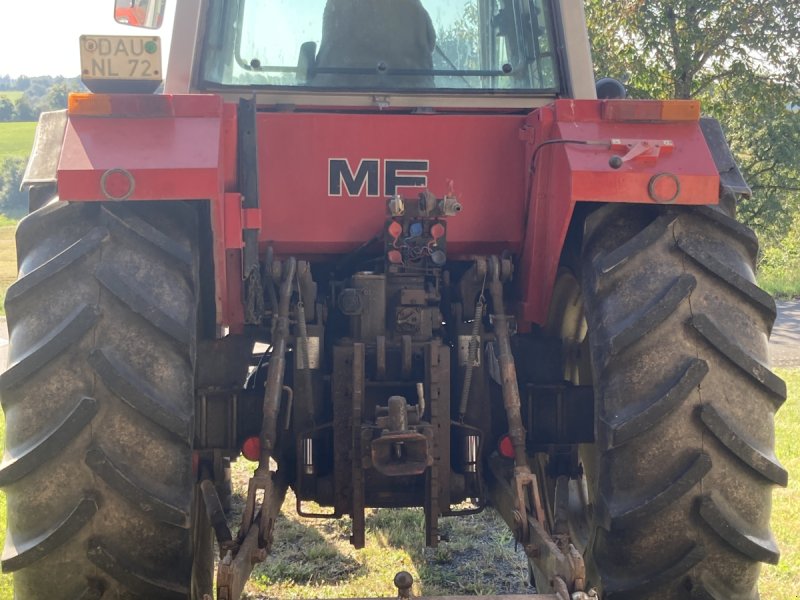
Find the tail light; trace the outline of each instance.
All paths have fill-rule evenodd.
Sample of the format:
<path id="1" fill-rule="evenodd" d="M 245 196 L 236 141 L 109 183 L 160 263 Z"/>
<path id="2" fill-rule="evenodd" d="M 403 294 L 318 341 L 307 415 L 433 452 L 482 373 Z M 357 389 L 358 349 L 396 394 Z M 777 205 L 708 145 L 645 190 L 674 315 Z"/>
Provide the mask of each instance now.
<path id="1" fill-rule="evenodd" d="M 144 117 L 148 118 L 187 117 L 207 117 L 220 116 L 222 109 L 222 102 L 219 97 L 211 95 L 180 95 L 150 94 L 107 94 L 71 93 L 68 99 L 68 112 L 70 116 L 107 117 Z"/>
<path id="2" fill-rule="evenodd" d="M 624 121 L 697 121 L 700 117 L 700 102 L 693 100 L 671 100 L 665 101 L 643 100 L 608 100 L 603 103 L 602 114 L 603 120 Z"/>
<path id="3" fill-rule="evenodd" d="M 515 453 L 513 443 L 509 435 L 505 433 L 498 441 L 498 451 L 501 456 L 508 459 L 512 459 L 515 458 Z"/>
<path id="4" fill-rule="evenodd" d="M 255 436 L 251 436 L 244 441 L 241 448 L 242 454 L 247 460 L 254 462 L 259 460 L 261 452 L 261 445 L 259 437 Z"/>

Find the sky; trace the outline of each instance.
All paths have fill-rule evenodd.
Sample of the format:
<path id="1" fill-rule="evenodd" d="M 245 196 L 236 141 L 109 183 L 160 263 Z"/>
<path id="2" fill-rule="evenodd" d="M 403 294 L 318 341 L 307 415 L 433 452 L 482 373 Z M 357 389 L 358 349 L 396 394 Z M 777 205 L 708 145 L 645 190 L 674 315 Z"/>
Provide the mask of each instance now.
<path id="1" fill-rule="evenodd" d="M 0 75 L 20 76 L 60 75 L 74 77 L 80 75 L 79 54 L 79 37 L 83 34 L 139 35 L 151 31 L 116 24 L 113 18 L 114 0 L 0 0 L 2 11 L 0 15 Z M 170 0 L 167 11 L 167 19 L 161 29 L 154 32 L 162 38 L 162 59 L 165 63 L 168 55 L 168 41 L 171 31 L 171 13 L 170 8 L 174 8 L 175 0 Z"/>

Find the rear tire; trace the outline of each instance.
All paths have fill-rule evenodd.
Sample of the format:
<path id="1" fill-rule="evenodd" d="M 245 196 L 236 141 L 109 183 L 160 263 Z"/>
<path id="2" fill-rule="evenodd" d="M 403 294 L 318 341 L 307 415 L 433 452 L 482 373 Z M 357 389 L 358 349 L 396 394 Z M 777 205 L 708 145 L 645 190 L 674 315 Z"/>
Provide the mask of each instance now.
<path id="1" fill-rule="evenodd" d="M 779 553 L 769 529 L 772 486 L 787 484 L 787 474 L 774 456 L 774 414 L 786 397 L 785 383 L 767 369 L 767 340 L 776 313 L 773 300 L 754 284 L 755 236 L 720 207 L 662 208 L 610 204 L 587 218 L 582 265 L 582 285 L 589 336 L 596 404 L 597 440 L 584 459 L 593 510 L 587 559 L 590 581 L 606 599 L 674 600 L 686 598 L 724 600 L 756 599 L 760 562 L 778 563 Z"/>
<path id="2" fill-rule="evenodd" d="M 0 380 L 6 423 L 6 454 L 0 470 L 0 483 L 7 493 L 8 529 L 1 567 L 14 573 L 15 598 L 20 600 L 126 598 L 187 599 L 206 565 L 194 564 L 203 530 L 192 465 L 195 354 L 198 301 L 198 226 L 194 209 L 181 203 L 69 204 L 55 200 L 22 220 L 17 231 L 19 279 L 8 291 L 6 306 L 10 337 L 9 367 Z"/>

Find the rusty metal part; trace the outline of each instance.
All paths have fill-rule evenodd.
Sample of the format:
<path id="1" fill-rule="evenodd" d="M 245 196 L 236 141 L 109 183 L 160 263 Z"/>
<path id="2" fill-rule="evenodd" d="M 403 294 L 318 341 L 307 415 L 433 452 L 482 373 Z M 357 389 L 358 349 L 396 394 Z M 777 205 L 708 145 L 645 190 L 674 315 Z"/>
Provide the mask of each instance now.
<path id="1" fill-rule="evenodd" d="M 394 578 L 394 584 L 398 590 L 398 598 L 407 599 L 412 597 L 413 576 L 406 571 L 399 571 Z"/>
<path id="2" fill-rule="evenodd" d="M 555 577 L 553 580 L 553 587 L 559 600 L 571 600 L 568 588 L 565 582 L 559 577 Z"/>
<path id="3" fill-rule="evenodd" d="M 418 432 L 405 430 L 396 432 L 388 432 L 375 439 L 371 443 L 371 456 L 372 466 L 381 473 L 388 476 L 410 476 L 423 474 L 427 468 L 433 464 L 433 458 L 430 447 L 432 443 L 432 431 L 430 437 Z"/>
<path id="4" fill-rule="evenodd" d="M 494 313 L 492 319 L 498 350 L 498 361 L 500 370 L 503 401 L 509 428 L 508 434 L 512 442 L 515 456 L 514 481 L 515 505 L 514 530 L 517 541 L 525 545 L 530 541 L 529 515 L 533 514 L 534 518 L 541 527 L 544 523 L 544 517 L 537 478 L 531 471 L 528 463 L 525 440 L 526 436 L 521 414 L 521 403 L 518 380 L 510 340 L 509 317 L 505 314 L 503 295 L 503 261 L 492 255 L 489 262 L 489 289 L 493 302 Z"/>
<path id="5" fill-rule="evenodd" d="M 261 434 L 261 453 L 258 470 L 269 469 L 269 460 L 273 454 L 277 428 L 277 420 L 284 378 L 286 362 L 285 357 L 289 332 L 289 313 L 291 296 L 296 267 L 296 260 L 291 256 L 286 262 L 283 280 L 281 284 L 278 310 L 275 316 L 276 324 L 272 343 L 273 349 L 270 357 L 265 388 L 263 415 Z"/>
<path id="6" fill-rule="evenodd" d="M 424 386 L 428 391 L 427 395 L 430 415 L 430 422 L 435 434 L 433 446 L 433 464 L 429 467 L 426 478 L 425 517 L 425 529 L 426 545 L 432 547 L 438 546 L 439 538 L 438 520 L 441 514 L 449 511 L 451 487 L 449 461 L 451 430 L 450 425 L 450 348 L 437 341 L 428 342 L 425 346 L 426 380 Z"/>
<path id="7" fill-rule="evenodd" d="M 503 286 L 499 276 L 499 261 L 496 257 L 492 257 L 491 266 L 492 274 L 489 285 L 490 292 L 493 302 L 494 312 L 492 319 L 498 350 L 498 358 L 501 374 L 502 389 L 504 405 L 509 425 L 509 434 L 515 451 L 515 465 L 519 468 L 528 467 L 525 443 L 525 432 L 521 415 L 521 402 L 515 364 L 511 348 L 510 339 L 509 317 L 504 313 Z"/>
<path id="8" fill-rule="evenodd" d="M 217 576 L 217 600 L 237 600 L 241 597 L 245 585 L 255 564 L 264 561 L 271 550 L 272 542 L 271 530 L 266 537 L 266 543 L 261 544 L 259 539 L 263 534 L 258 527 L 251 527 L 243 539 L 236 547 L 228 550 L 220 561 Z M 264 497 L 260 514 L 256 516 L 260 523 L 266 523 L 274 524 L 286 494 L 288 487 L 284 479 L 278 479 L 269 485 L 270 493 Z"/>
<path id="9" fill-rule="evenodd" d="M 385 335 L 379 335 L 376 339 L 376 380 L 384 380 L 386 376 L 386 339 Z"/>
<path id="10" fill-rule="evenodd" d="M 201 489 L 207 514 L 215 534 L 216 539 L 220 549 L 220 555 L 224 556 L 227 551 L 233 546 L 233 536 L 227 524 L 223 508 L 221 503 L 214 483 L 209 479 L 204 479 L 200 484 Z"/>
<path id="11" fill-rule="evenodd" d="M 256 503 L 258 492 L 263 491 L 266 502 L 271 480 L 269 465 L 277 432 L 277 425 L 285 368 L 286 339 L 289 333 L 289 308 L 296 265 L 295 258 L 289 258 L 286 262 L 285 271 L 280 291 L 278 310 L 274 317 L 277 321 L 272 342 L 273 348 L 270 358 L 263 404 L 263 416 L 260 439 L 261 449 L 258 466 L 248 485 L 248 495 L 238 535 L 239 544 L 248 535 L 256 513 Z M 266 543 L 266 530 L 262 530 L 260 544 Z M 260 526 L 267 525 L 263 522 Z"/>
<path id="12" fill-rule="evenodd" d="M 245 276 L 244 287 L 245 292 L 244 305 L 244 315 L 245 323 L 250 324 L 260 324 L 266 312 L 266 306 L 264 298 L 264 290 L 261 279 L 260 269 L 256 263 Z"/>
<path id="13" fill-rule="evenodd" d="M 514 477 L 502 459 L 494 457 L 489 460 L 489 473 L 491 497 L 492 502 L 500 514 L 513 530 L 517 530 L 519 517 L 525 518 L 527 522 L 528 540 L 522 544 L 538 582 L 542 585 L 551 585 L 555 578 L 561 578 L 568 588 L 574 592 L 583 592 L 586 580 L 586 569 L 581 555 L 569 541 L 568 536 L 562 536 L 555 540 L 551 537 L 544 524 L 530 515 L 523 516 L 519 514 L 518 507 L 519 492 L 513 487 Z"/>
<path id="14" fill-rule="evenodd" d="M 481 293 L 475 305 L 473 324 L 471 334 L 469 338 L 468 348 L 461 393 L 459 408 L 459 421 L 463 422 L 467 412 L 469 397 L 474 370 L 479 364 L 480 348 L 481 344 L 480 337 L 480 332 L 485 304 L 485 299 L 482 286 Z"/>
<path id="15" fill-rule="evenodd" d="M 406 378 L 411 375 L 412 361 L 412 340 L 410 335 L 403 335 L 401 338 L 401 372 L 403 377 Z"/>
<path id="16" fill-rule="evenodd" d="M 361 343 L 353 343 L 352 374 L 352 465 L 352 503 L 351 507 L 352 527 L 351 543 L 356 548 L 363 548 L 365 544 L 365 503 L 364 474 L 360 458 L 362 454 L 361 439 L 362 412 L 364 399 L 365 377 L 365 345 Z"/>

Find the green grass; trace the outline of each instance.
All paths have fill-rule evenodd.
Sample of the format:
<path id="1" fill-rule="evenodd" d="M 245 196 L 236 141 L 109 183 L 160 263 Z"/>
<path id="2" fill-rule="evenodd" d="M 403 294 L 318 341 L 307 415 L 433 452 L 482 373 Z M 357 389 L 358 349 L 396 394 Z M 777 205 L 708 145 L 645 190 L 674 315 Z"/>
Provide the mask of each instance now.
<path id="1" fill-rule="evenodd" d="M 800 297 L 800 263 L 784 269 L 777 269 L 760 272 L 758 278 L 759 285 L 775 298 L 780 299 L 788 299 Z"/>
<path id="2" fill-rule="evenodd" d="M 0 124 L 0 161 L 9 157 L 18 157 L 25 158 L 29 156 L 33 144 L 36 122 L 4 122 Z"/>
<path id="3" fill-rule="evenodd" d="M 776 490 L 773 497 L 772 527 L 781 549 L 781 561 L 777 566 L 765 565 L 762 569 L 760 589 L 762 598 L 772 600 L 794 600 L 798 598 L 797 581 L 800 570 L 800 446 L 797 442 L 800 437 L 800 369 L 778 370 L 778 374 L 786 380 L 789 392 L 789 398 L 779 412 L 776 419 L 776 453 L 783 466 L 789 471 L 789 484 L 787 488 Z"/>
<path id="4" fill-rule="evenodd" d="M 0 98 L 6 98 L 12 102 L 15 102 L 24 95 L 24 91 L 12 90 L 6 91 L 0 91 Z"/>
<path id="5" fill-rule="evenodd" d="M 0 214 L 0 316 L 5 314 L 4 302 L 7 288 L 16 279 L 17 271 L 15 239 L 14 237 L 16 226 L 16 222 Z"/>
<path id="6" fill-rule="evenodd" d="M 0 574 L 0 600 L 12 600 L 13 596 L 13 580 L 11 575 L 7 574 Z M 0 492 L 0 548 L 4 544 L 6 529 L 6 498 L 4 493 Z M 4 440 L 5 428 L 4 414 L 0 410 L 0 439 Z"/>
<path id="7" fill-rule="evenodd" d="M 407 570 L 415 578 L 414 595 L 454 595 L 523 594 L 532 592 L 527 583 L 527 566 L 522 551 L 515 551 L 512 534 L 492 510 L 479 515 L 440 519 L 440 531 L 444 539 L 436 549 L 424 547 L 424 515 L 421 509 L 388 509 L 366 510 L 367 541 L 365 548 L 356 551 L 349 542 L 351 523 L 349 517 L 338 520 L 314 520 L 301 518 L 296 514 L 294 497 L 290 492 L 276 526 L 274 552 L 266 562 L 256 567 L 246 589 L 249 598 L 279 598 L 396 597 L 397 591 L 392 579 L 399 570 Z"/>

